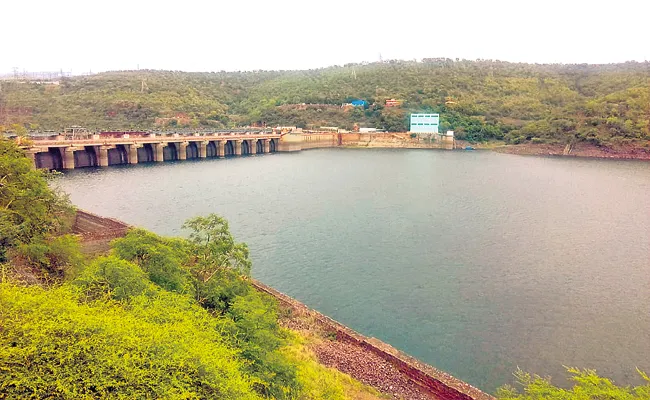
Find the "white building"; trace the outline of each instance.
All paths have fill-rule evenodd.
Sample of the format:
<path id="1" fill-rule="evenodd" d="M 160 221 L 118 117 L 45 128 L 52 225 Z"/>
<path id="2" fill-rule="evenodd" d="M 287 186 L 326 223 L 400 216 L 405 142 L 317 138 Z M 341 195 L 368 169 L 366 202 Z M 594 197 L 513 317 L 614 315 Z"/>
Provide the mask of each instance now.
<path id="1" fill-rule="evenodd" d="M 409 132 L 419 134 L 419 133 L 438 134 L 439 132 L 439 114 L 411 114 L 410 119 L 410 127 Z"/>

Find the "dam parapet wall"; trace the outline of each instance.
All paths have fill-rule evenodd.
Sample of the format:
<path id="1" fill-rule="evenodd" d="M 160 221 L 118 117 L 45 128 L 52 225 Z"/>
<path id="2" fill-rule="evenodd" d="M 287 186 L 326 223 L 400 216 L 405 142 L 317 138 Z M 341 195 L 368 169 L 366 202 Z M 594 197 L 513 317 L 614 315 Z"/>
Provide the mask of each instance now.
<path id="1" fill-rule="evenodd" d="M 279 146 L 279 151 L 297 151 L 318 148 L 345 147 L 372 148 L 417 148 L 440 149 L 454 149 L 454 137 L 436 136 L 435 140 L 427 140 L 414 138 L 408 133 L 291 133 L 282 135 Z"/>

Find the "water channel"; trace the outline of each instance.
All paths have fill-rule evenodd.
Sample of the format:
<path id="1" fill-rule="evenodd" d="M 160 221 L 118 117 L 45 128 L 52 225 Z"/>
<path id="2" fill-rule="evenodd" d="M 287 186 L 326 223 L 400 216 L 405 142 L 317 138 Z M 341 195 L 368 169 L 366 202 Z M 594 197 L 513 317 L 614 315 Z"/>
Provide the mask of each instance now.
<path id="1" fill-rule="evenodd" d="M 114 217 L 164 235 L 183 235 L 180 226 L 189 217 L 215 212 L 227 218 L 237 239 L 249 243 L 255 277 L 366 335 L 373 336 L 489 392 L 509 381 L 517 367 L 553 378 L 553 383 L 567 385 L 563 365 L 593 368 L 621 384 L 639 384 L 635 366 L 650 373 L 650 162 L 532 157 L 468 151 L 323 149 L 249 157 L 177 162 L 70 171 L 56 181 L 79 207 L 102 215 Z"/>

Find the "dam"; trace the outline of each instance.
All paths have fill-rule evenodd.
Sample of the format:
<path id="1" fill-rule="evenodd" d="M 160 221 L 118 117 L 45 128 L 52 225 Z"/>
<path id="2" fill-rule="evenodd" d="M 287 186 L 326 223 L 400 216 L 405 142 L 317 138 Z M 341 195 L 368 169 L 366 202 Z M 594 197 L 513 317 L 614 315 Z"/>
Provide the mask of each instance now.
<path id="1" fill-rule="evenodd" d="M 35 167 L 49 169 L 71 169 L 83 167 L 106 167 L 112 165 L 170 161 L 212 157 L 238 156 L 252 154 L 272 153 L 278 150 L 280 134 L 216 134 L 183 136 L 176 134 L 169 136 L 150 135 L 132 138 L 127 132 L 117 137 L 103 137 L 94 134 L 89 138 L 71 139 L 60 136 L 52 140 L 36 140 L 25 147 L 27 155 L 33 160 Z"/>
<path id="2" fill-rule="evenodd" d="M 378 134 L 322 132 L 286 133 L 259 131 L 255 132 L 223 133 L 196 133 L 187 135 L 173 134 L 169 135 L 149 134 L 142 136 L 133 136 L 129 133 L 123 133 L 106 137 L 99 134 L 90 135 L 86 138 L 72 138 L 59 135 L 53 138 L 31 140 L 22 146 L 36 168 L 55 170 L 67 170 L 86 167 L 106 167 L 115 165 L 240 156 L 281 152 L 293 152 L 308 149 L 338 147 L 423 148 L 454 149 L 454 137 L 441 137 L 434 141 L 422 142 L 415 140 L 407 133 L 382 133 Z"/>

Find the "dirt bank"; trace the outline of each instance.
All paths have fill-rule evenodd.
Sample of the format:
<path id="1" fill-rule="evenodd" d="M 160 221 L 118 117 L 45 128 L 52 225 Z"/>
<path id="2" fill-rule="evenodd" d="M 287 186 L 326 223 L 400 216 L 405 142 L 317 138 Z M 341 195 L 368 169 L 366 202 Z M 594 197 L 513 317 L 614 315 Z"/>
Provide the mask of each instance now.
<path id="1" fill-rule="evenodd" d="M 568 148 L 564 145 L 548 144 L 532 144 L 506 145 L 492 148 L 492 150 L 503 153 L 523 155 L 543 155 L 562 156 L 603 158 L 616 159 L 629 159 L 650 160 L 650 147 L 646 148 L 631 144 L 623 144 L 608 146 L 598 146 L 587 143 L 578 143 Z"/>
<path id="2" fill-rule="evenodd" d="M 121 221 L 96 215 L 82 210 L 77 210 L 74 223 L 72 227 L 72 233 L 79 236 L 83 244 L 82 248 L 84 252 L 89 255 L 95 255 L 103 253 L 110 249 L 110 242 L 114 239 L 124 236 L 131 226 Z"/>

